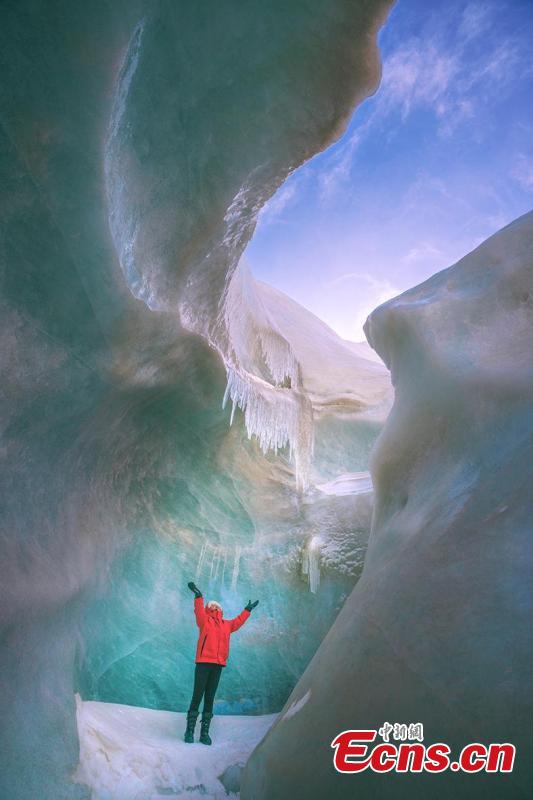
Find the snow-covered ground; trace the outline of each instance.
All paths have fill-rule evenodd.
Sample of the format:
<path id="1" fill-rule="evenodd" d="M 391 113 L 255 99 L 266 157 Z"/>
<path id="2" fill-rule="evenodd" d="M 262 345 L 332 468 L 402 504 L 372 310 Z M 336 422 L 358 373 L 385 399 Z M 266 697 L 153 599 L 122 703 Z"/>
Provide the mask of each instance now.
<path id="1" fill-rule="evenodd" d="M 213 746 L 184 743 L 185 714 L 101 702 L 83 701 L 77 696 L 77 716 L 80 745 L 80 763 L 74 777 L 77 782 L 86 784 L 92 789 L 92 800 L 151 800 L 176 796 L 187 798 L 219 799 L 238 796 L 241 769 L 251 752 L 273 723 L 277 715 L 251 716 L 214 716 L 210 730 Z M 196 733 L 198 739 L 200 725 L 198 720 Z"/>

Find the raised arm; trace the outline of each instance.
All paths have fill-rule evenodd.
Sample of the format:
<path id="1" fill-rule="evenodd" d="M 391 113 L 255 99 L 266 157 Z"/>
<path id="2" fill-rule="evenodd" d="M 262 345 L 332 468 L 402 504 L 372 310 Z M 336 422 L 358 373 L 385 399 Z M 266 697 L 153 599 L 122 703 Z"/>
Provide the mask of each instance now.
<path id="1" fill-rule="evenodd" d="M 192 581 L 188 583 L 188 588 L 193 592 L 195 596 L 194 603 L 194 611 L 197 624 L 200 629 L 202 628 L 205 622 L 205 611 L 203 599 L 201 592 Z"/>
<path id="2" fill-rule="evenodd" d="M 237 631 L 246 621 L 250 616 L 250 612 L 244 609 L 238 616 L 228 621 L 230 625 L 230 629 L 231 633 Z"/>
<path id="3" fill-rule="evenodd" d="M 232 633 L 239 629 L 250 616 L 252 610 L 257 606 L 259 601 L 252 602 L 250 600 L 247 605 L 243 611 L 239 615 L 233 619 L 229 620 L 231 633 Z"/>
<path id="4" fill-rule="evenodd" d="M 205 622 L 206 615 L 204 605 L 203 597 L 200 595 L 199 597 L 195 597 L 194 602 L 194 611 L 197 625 L 201 630 Z"/>

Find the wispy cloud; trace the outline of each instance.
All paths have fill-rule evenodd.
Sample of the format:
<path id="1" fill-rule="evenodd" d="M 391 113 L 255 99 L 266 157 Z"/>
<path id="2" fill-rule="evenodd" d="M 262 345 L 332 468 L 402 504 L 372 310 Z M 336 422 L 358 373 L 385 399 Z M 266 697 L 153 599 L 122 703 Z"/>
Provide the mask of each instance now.
<path id="1" fill-rule="evenodd" d="M 466 41 L 476 38 L 487 32 L 490 27 L 491 17 L 490 7 L 487 3 L 471 2 L 464 8 L 458 28 L 459 35 Z"/>
<path id="2" fill-rule="evenodd" d="M 371 129 L 374 120 L 369 119 L 348 136 L 342 146 L 333 150 L 326 163 L 326 167 L 317 171 L 317 178 L 320 200 L 326 201 L 335 195 L 340 189 L 345 187 L 351 177 L 351 171 L 357 150 Z"/>
<path id="3" fill-rule="evenodd" d="M 369 117 L 353 131 L 341 146 L 334 149 L 329 160 L 318 174 L 322 195 L 326 199 L 346 184 L 359 148 L 369 136 L 385 136 L 408 120 L 411 114 L 421 110 L 434 115 L 436 134 L 442 137 L 451 137 L 467 123 L 473 135 L 483 130 L 483 121 L 476 125 L 474 120 L 493 100 L 515 81 L 526 76 L 533 69 L 528 41 L 518 33 L 512 37 L 500 35 L 497 16 L 503 11 L 494 3 L 471 2 L 466 4 L 451 28 L 450 17 L 454 19 L 452 12 L 432 17 L 421 33 L 406 40 L 400 37 L 399 43 L 384 59 L 382 81 Z"/>
<path id="4" fill-rule="evenodd" d="M 420 262 L 424 262 L 430 259 L 439 262 L 446 259 L 446 256 L 440 248 L 429 242 L 421 241 L 409 250 L 400 260 L 407 264 L 415 264 Z"/>
<path id="5" fill-rule="evenodd" d="M 367 271 L 358 270 L 344 273 L 323 284 L 328 293 L 334 293 L 342 286 L 341 293 L 336 295 L 339 299 L 339 306 L 337 310 L 337 317 L 333 317 L 328 321 L 344 338 L 355 341 L 364 340 L 363 326 L 368 316 L 375 308 L 404 291 L 386 278 L 379 278 Z"/>
<path id="6" fill-rule="evenodd" d="M 297 172 L 290 176 L 280 188 L 261 209 L 258 218 L 258 224 L 264 227 L 271 223 L 283 221 L 283 214 L 290 205 L 297 200 L 299 189 L 303 179 L 303 172 Z"/>
<path id="7" fill-rule="evenodd" d="M 529 158 L 524 154 L 519 154 L 516 159 L 514 167 L 511 172 L 511 176 L 524 190 L 533 192 L 533 158 Z"/>
<path id="8" fill-rule="evenodd" d="M 379 118 L 399 111 L 403 122 L 414 110 L 423 109 L 434 113 L 440 134 L 448 134 L 457 128 L 460 123 L 473 117 L 478 106 L 516 78 L 520 71 L 529 69 L 529 57 L 517 43 L 509 39 L 497 43 L 487 40 L 486 47 L 477 50 L 474 56 L 471 50 L 470 39 L 481 34 L 483 30 L 479 24 L 476 33 L 471 29 L 467 38 L 458 35 L 452 44 L 445 42 L 440 31 L 427 38 L 415 38 L 401 46 L 387 58 L 384 64 L 382 87 L 376 114 Z"/>
<path id="9" fill-rule="evenodd" d="M 354 284 L 362 293 L 367 294 L 371 293 L 373 298 L 378 298 L 378 304 L 404 291 L 395 286 L 388 279 L 381 279 L 368 272 L 355 271 L 342 274 L 329 281 L 324 284 L 327 289 L 337 287 L 342 284 Z"/>
<path id="10" fill-rule="evenodd" d="M 416 108 L 420 106 L 433 107 L 437 113 L 438 104 L 442 102 L 460 71 L 460 65 L 456 54 L 442 52 L 434 41 L 422 43 L 418 39 L 414 39 L 393 53 L 384 64 L 380 99 L 377 111 L 379 117 L 398 110 L 403 121 Z"/>

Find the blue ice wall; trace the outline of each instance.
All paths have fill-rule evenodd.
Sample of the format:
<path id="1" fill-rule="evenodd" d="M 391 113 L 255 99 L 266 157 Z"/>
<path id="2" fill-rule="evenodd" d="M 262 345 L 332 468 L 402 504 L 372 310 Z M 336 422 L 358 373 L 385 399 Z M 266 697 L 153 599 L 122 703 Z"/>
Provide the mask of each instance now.
<path id="1" fill-rule="evenodd" d="M 1 650 L 0 654 L 1 794 L 14 800 L 85 797 L 88 791 L 69 782 L 77 757 L 73 692 L 161 707 L 184 707 L 194 636 L 184 582 L 196 573 L 203 545 L 223 550 L 228 565 L 241 545 L 244 553 L 235 585 L 211 576 L 212 552 L 197 576 L 206 592 L 215 592 L 233 614 L 253 594 L 261 599 L 260 611 L 237 641 L 222 700 L 226 710 L 264 710 L 281 702 L 326 629 L 354 576 L 334 571 L 321 596 L 311 596 L 296 564 L 309 512 L 294 493 L 291 468 L 285 460 L 264 459 L 233 430 L 220 406 L 224 385 L 223 365 L 204 341 L 183 331 L 183 318 L 215 320 L 225 284 L 252 232 L 257 210 L 291 170 L 338 135 L 354 103 L 375 86 L 379 75 L 374 35 L 389 2 L 305 0 L 289 3 L 182 2 L 18 0 L 0 8 L 0 333 L 2 369 L 0 470 L 2 583 L 0 590 Z M 319 504 L 319 518 L 347 515 Z M 295 566 L 285 574 L 276 560 L 278 553 Z M 271 685 L 264 678 L 270 663 Z"/>

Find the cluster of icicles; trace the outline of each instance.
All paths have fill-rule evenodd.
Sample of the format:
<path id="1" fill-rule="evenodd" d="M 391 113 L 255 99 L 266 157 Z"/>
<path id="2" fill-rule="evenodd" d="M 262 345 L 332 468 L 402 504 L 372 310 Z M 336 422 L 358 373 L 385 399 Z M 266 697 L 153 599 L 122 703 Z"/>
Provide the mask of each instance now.
<path id="1" fill-rule="evenodd" d="M 239 577 L 242 549 L 240 545 L 230 548 L 219 545 L 213 545 L 205 541 L 202 546 L 196 568 L 195 581 L 201 583 L 204 578 L 211 584 L 218 583 L 221 590 L 225 587 L 228 579 L 231 590 L 235 594 Z"/>
<path id="2" fill-rule="evenodd" d="M 224 300 L 224 316 L 227 344 L 223 354 L 227 375 L 227 385 L 223 400 L 224 408 L 230 400 L 232 405 L 230 425 L 238 407 L 243 412 L 248 438 L 256 437 L 263 453 L 272 450 L 276 453 L 287 446 L 290 458 L 294 463 L 297 487 L 303 490 L 307 487 L 313 447 L 313 414 L 311 402 L 302 389 L 298 363 L 287 340 L 276 330 L 275 323 L 262 305 L 257 285 L 246 266 L 241 263 L 233 276 Z"/>

